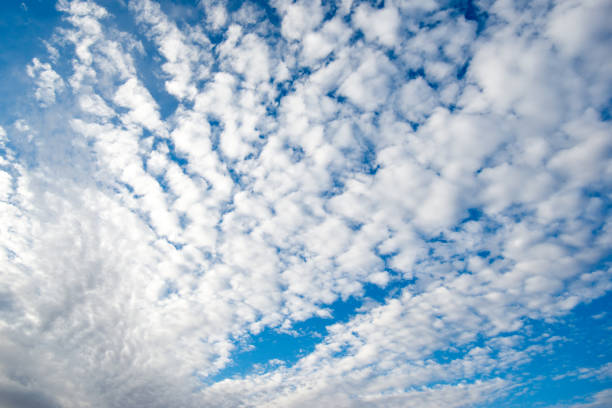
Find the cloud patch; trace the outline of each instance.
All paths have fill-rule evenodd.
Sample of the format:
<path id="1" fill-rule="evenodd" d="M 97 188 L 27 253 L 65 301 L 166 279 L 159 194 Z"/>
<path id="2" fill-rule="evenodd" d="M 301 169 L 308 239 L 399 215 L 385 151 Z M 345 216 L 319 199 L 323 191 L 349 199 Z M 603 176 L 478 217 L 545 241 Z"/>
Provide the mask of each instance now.
<path id="1" fill-rule="evenodd" d="M 526 391 L 531 383 L 553 388 L 555 381 L 593 384 L 590 400 L 574 388 L 577 406 L 604 406 L 608 401 L 609 352 L 596 368 L 562 346 L 577 338 L 571 327 L 600 336 L 594 325 L 578 319 L 587 307 L 606 326 L 605 302 L 612 287 L 609 253 L 612 244 L 609 94 L 609 33 L 603 17 L 609 8 L 604 1 L 515 4 L 499 0 L 463 7 L 446 2 L 256 2 L 238 7 L 205 0 L 191 11 L 151 0 L 97 4 L 93 1 L 60 0 L 56 8 L 63 18 L 50 38 L 42 40 L 50 55 L 27 56 L 31 92 L 8 96 L 38 110 L 22 110 L 17 117 L 0 116 L 0 242 L 0 384 L 0 401 L 6 406 L 95 407 L 256 407 L 468 406 L 522 403 L 553 406 L 568 402 Z M 545 376 L 533 368 L 541 358 L 551 362 Z M 562 29 L 570 23 L 582 27 L 571 37 Z"/>

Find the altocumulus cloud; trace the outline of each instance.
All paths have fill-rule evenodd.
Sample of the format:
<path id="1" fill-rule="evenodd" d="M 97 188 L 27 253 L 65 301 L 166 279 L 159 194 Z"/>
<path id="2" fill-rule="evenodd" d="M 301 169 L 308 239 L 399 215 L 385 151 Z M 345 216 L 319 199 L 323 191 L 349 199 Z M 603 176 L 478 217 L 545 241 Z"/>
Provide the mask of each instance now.
<path id="1" fill-rule="evenodd" d="M 326 407 L 609 406 L 612 386 L 610 328 L 612 210 L 612 3 L 606 0 L 465 1 L 423 0 L 317 2 L 303 1 L 187 2 L 60 0 L 55 3 L 30 1 L 2 6 L 3 56 L 5 62 L 0 133 L 0 405 L 11 407 Z"/>

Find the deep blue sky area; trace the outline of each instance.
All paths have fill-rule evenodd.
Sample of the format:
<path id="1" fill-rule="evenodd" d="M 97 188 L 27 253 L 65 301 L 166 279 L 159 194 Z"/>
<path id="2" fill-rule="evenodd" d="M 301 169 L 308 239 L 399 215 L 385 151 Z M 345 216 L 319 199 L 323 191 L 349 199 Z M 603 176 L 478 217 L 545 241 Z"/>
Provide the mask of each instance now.
<path id="1" fill-rule="evenodd" d="M 6 96 L 0 99 L 0 109 L 14 118 L 16 114 L 29 106 L 27 101 L 22 98 L 7 98 L 8 95 L 22 96 L 25 89 L 30 94 L 28 77 L 26 75 L 26 66 L 34 57 L 44 55 L 46 50 L 43 40 L 50 38 L 61 20 L 61 15 L 56 11 L 54 1 L 40 0 L 23 1 L 7 0 L 0 3 L 0 39 L 0 93 Z"/>

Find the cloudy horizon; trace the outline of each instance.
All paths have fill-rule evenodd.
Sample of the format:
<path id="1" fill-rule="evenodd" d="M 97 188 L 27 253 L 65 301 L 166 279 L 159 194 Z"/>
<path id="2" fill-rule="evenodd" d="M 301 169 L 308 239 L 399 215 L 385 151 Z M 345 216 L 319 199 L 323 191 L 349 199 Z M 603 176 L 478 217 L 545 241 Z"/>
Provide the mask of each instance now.
<path id="1" fill-rule="evenodd" d="M 407 0 L 381 1 L 11 0 L 0 5 L 0 340 L 0 407 L 97 407 L 485 407 L 602 408 L 612 406 L 611 304 L 612 274 L 612 3 L 607 0 Z"/>

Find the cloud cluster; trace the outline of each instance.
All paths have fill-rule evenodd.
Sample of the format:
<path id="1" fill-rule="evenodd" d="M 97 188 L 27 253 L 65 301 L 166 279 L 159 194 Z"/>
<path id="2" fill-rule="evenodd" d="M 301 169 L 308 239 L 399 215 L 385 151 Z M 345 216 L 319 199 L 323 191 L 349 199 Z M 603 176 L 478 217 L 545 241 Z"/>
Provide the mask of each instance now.
<path id="1" fill-rule="evenodd" d="M 70 64 L 58 67 L 34 57 L 27 69 L 42 116 L 56 115 L 52 130 L 27 114 L 0 129 L 0 363 L 0 400 L 5 406 L 94 407 L 260 407 L 467 406 L 490 403 L 522 385 L 507 372 L 537 356 L 553 352 L 554 342 L 531 337 L 528 321 L 559 321 L 576 306 L 602 296 L 612 288 L 609 254 L 612 247 L 612 147 L 609 97 L 612 93 L 611 32 L 605 16 L 612 12 L 606 0 L 513 3 L 504 0 L 479 2 L 471 14 L 440 1 L 388 1 L 381 7 L 355 2 L 272 1 L 266 8 L 247 2 L 235 11 L 215 1 L 200 1 L 201 22 L 193 25 L 171 19 L 153 0 L 134 0 L 112 12 L 88 0 L 60 0 L 57 5 L 65 20 L 50 42 Z M 297 324 L 331 317 L 322 340 L 296 363 L 216 380 L 245 342 L 267 329 L 293 334 Z M 346 321 L 335 321 L 333 305 L 352 298 L 363 303 Z M 126 13 L 135 24 L 134 32 L 121 31 L 113 13 Z M 610 397 L 604 390 L 583 406 L 605 406 Z M 385 294 L 377 301 L 367 294 L 372 286 Z"/>
<path id="2" fill-rule="evenodd" d="M 64 86 L 64 82 L 60 76 L 52 69 L 50 63 L 42 63 L 36 58 L 34 58 L 31 64 L 27 66 L 27 73 L 31 78 L 35 79 L 36 86 L 35 95 L 36 100 L 43 106 L 47 106 L 52 104 L 55 102 L 57 93 L 61 92 Z"/>

